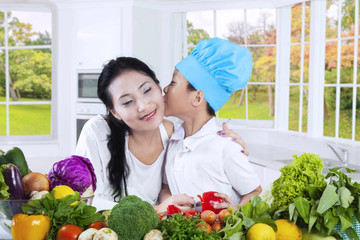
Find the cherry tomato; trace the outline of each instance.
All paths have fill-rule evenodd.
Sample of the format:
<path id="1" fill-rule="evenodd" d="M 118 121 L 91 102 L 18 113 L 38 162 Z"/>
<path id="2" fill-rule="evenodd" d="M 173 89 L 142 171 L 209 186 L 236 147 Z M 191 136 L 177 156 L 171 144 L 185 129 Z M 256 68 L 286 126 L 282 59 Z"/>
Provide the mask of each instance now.
<path id="1" fill-rule="evenodd" d="M 228 209 L 224 209 L 220 211 L 219 215 L 219 219 L 221 223 L 224 223 L 224 219 L 227 215 L 231 215 L 232 214 Z"/>
<path id="2" fill-rule="evenodd" d="M 56 240 L 76 240 L 83 230 L 78 226 L 69 224 L 62 226 L 58 231 Z"/>
<path id="3" fill-rule="evenodd" d="M 204 226 L 203 223 L 204 222 L 199 222 L 197 225 L 197 227 L 201 228 L 203 230 L 208 233 L 212 232 L 212 228 L 211 228 L 210 224 L 206 223 L 205 224 Z"/>
<path id="4" fill-rule="evenodd" d="M 220 223 L 218 222 L 216 222 L 211 226 L 213 231 L 220 231 L 222 227 Z"/>
<path id="5" fill-rule="evenodd" d="M 202 212 L 201 215 L 201 219 L 207 223 L 211 225 L 212 224 L 214 223 L 216 219 L 216 215 L 213 211 L 209 210 L 206 210 Z"/>
<path id="6" fill-rule="evenodd" d="M 108 227 L 104 221 L 98 221 L 91 223 L 88 227 L 87 225 L 87 229 L 90 228 L 94 228 L 98 230 L 100 230 L 102 228 L 106 228 Z"/>

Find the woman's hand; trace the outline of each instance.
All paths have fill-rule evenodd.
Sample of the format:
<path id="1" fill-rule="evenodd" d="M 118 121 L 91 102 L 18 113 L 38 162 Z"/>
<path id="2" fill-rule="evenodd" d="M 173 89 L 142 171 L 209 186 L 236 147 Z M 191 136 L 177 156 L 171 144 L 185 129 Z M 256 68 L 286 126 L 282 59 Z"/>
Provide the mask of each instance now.
<path id="1" fill-rule="evenodd" d="M 219 193 L 215 193 L 214 196 L 223 198 L 225 202 L 214 205 L 214 208 L 217 209 L 224 209 L 233 208 L 235 210 L 239 209 L 237 208 L 237 204 L 234 203 L 227 194 Z"/>
<path id="2" fill-rule="evenodd" d="M 245 142 L 241 137 L 241 136 L 236 133 L 228 127 L 226 123 L 224 122 L 222 126 L 223 128 L 222 130 L 217 132 L 217 134 L 223 137 L 231 137 L 233 141 L 241 145 L 243 149 L 242 153 L 243 152 L 247 157 L 249 155 L 249 151 L 248 150 Z"/>
<path id="3" fill-rule="evenodd" d="M 185 194 L 176 194 L 178 195 L 173 195 L 168 198 L 165 200 L 160 204 L 156 206 L 154 206 L 154 208 L 159 215 L 163 215 L 162 216 L 167 214 L 167 209 L 168 205 L 174 205 L 179 208 L 183 212 L 187 210 L 193 210 L 193 207 L 195 203 L 194 199 Z"/>

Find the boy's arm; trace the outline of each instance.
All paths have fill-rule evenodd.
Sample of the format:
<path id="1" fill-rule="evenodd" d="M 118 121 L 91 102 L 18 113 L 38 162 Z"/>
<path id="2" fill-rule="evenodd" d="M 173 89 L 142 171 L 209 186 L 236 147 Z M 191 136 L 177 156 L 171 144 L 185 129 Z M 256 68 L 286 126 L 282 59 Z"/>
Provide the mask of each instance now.
<path id="1" fill-rule="evenodd" d="M 243 195 L 239 204 L 241 205 L 239 206 L 243 206 L 244 205 L 252 199 L 250 198 L 254 195 L 259 195 L 262 191 L 262 187 L 259 185 L 255 190 L 247 194 Z"/>

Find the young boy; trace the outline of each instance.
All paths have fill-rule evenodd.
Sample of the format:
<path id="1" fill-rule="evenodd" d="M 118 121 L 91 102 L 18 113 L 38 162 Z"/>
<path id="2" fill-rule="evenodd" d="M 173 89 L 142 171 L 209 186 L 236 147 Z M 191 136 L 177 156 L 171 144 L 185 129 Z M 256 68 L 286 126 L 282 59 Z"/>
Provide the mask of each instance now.
<path id="1" fill-rule="evenodd" d="M 166 180 L 172 194 L 184 193 L 193 197 L 208 191 L 216 191 L 218 196 L 224 198 L 225 202 L 218 205 L 217 208 L 236 208 L 239 202 L 241 206 L 249 201 L 252 195 L 260 194 L 261 190 L 259 178 L 254 172 L 247 158 L 242 151 L 242 147 L 232 141 L 217 135 L 216 131 L 221 129 L 216 125 L 215 114 L 230 98 L 231 94 L 235 91 L 245 87 L 251 75 L 252 67 L 252 53 L 247 49 L 225 40 L 218 38 L 200 41 L 190 55 L 176 65 L 171 83 L 164 89 L 165 95 L 165 115 L 178 117 L 184 121 L 180 128 L 176 129 L 169 142 L 166 158 L 165 171 Z"/>

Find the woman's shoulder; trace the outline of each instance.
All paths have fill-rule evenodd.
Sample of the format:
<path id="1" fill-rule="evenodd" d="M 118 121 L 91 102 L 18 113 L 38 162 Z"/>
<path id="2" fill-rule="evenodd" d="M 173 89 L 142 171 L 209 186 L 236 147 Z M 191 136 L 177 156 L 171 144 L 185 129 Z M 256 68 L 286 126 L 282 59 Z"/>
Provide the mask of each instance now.
<path id="1" fill-rule="evenodd" d="M 99 115 L 98 115 L 91 117 L 85 124 L 83 128 L 85 130 L 92 130 L 90 131 L 96 130 L 100 130 L 105 131 L 109 130 L 109 127 L 106 120 L 105 120 L 103 116 Z"/>
<path id="2" fill-rule="evenodd" d="M 168 120 L 164 119 L 162 122 L 167 133 L 169 138 L 170 138 L 174 131 L 174 123 Z"/>

